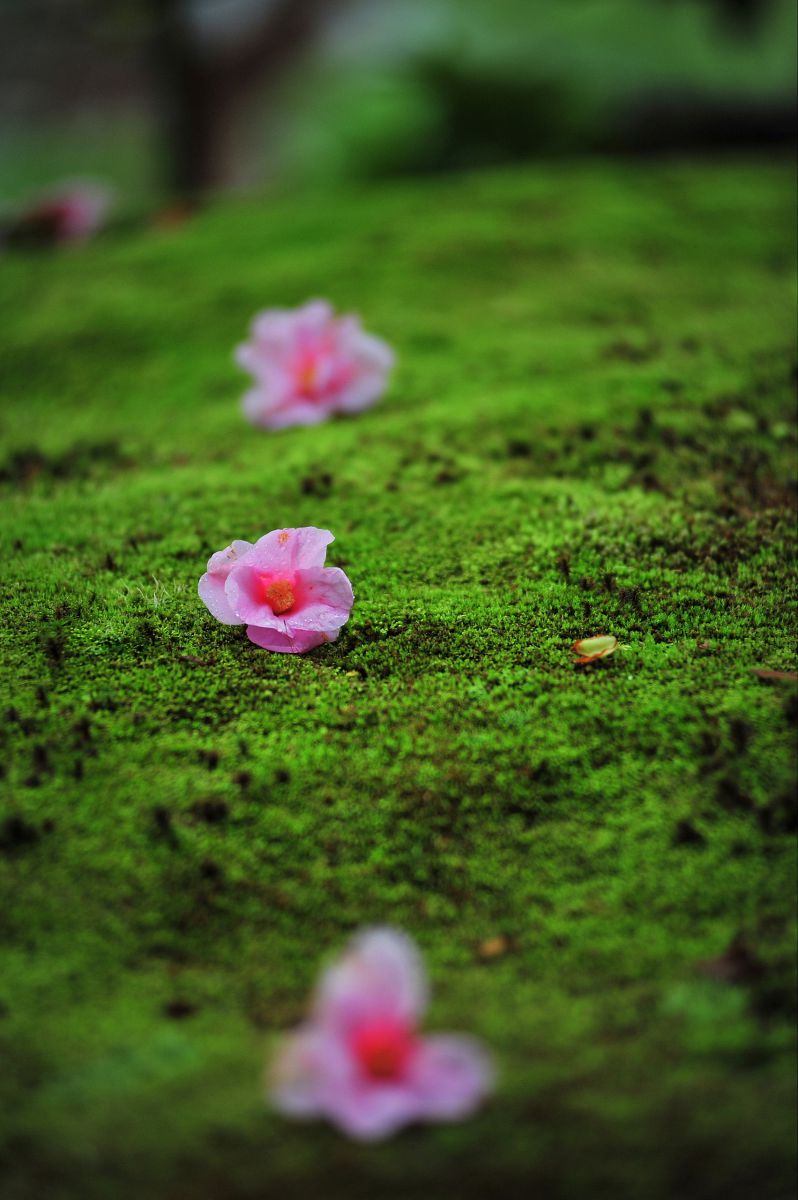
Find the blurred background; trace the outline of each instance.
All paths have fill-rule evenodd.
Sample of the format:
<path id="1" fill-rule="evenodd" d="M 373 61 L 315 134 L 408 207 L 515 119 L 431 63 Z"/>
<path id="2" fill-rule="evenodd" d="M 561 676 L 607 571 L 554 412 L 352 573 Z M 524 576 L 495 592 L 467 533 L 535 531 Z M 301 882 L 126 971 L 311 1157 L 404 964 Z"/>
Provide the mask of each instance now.
<path id="1" fill-rule="evenodd" d="M 60 178 L 90 176 L 113 185 L 118 212 L 201 199 L 220 190 L 249 188 L 310 189 L 341 182 L 576 154 L 759 150 L 783 154 L 796 135 L 795 0 L 350 0 L 0 0 L 0 202 L 15 206 Z"/>

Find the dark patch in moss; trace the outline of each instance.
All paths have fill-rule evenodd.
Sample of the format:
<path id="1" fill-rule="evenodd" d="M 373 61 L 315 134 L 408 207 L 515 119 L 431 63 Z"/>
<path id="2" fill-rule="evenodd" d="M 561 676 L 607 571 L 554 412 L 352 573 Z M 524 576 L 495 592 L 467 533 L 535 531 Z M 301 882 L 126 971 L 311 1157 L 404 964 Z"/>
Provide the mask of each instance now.
<path id="1" fill-rule="evenodd" d="M 792 834 L 798 832 L 798 796 L 793 785 L 790 789 L 768 799 L 767 803 L 758 807 L 756 811 L 757 820 L 762 831 L 767 835 Z"/>
<path id="2" fill-rule="evenodd" d="M 34 846 L 40 839 L 41 834 L 38 827 L 19 814 L 11 814 L 4 819 L 0 825 L 0 851 L 7 854 L 12 854 Z"/>
<path id="3" fill-rule="evenodd" d="M 643 608 L 640 588 L 636 586 L 624 586 L 619 588 L 617 593 L 619 601 L 624 605 L 627 606 L 639 617 L 643 617 Z"/>
<path id="4" fill-rule="evenodd" d="M 635 343 L 626 339 L 619 339 L 606 347 L 602 354 L 604 359 L 636 364 L 646 363 L 657 357 L 661 349 L 661 345 L 655 338 L 643 343 Z"/>
<path id="5" fill-rule="evenodd" d="M 50 751 L 46 745 L 42 743 L 36 743 L 32 749 L 32 765 L 37 777 L 51 773 L 52 769 L 50 757 Z"/>
<path id="6" fill-rule="evenodd" d="M 167 1003 L 163 1008 L 164 1015 L 174 1020 L 183 1020 L 193 1016 L 197 1011 L 197 1005 L 185 999 L 176 999 Z"/>
<path id="7" fill-rule="evenodd" d="M 434 484 L 438 486 L 457 482 L 462 477 L 461 473 L 451 466 L 446 466 L 437 472 L 433 478 Z"/>
<path id="8" fill-rule="evenodd" d="M 42 642 L 44 654 L 52 667 L 57 668 L 62 664 L 64 658 L 66 642 L 64 635 L 60 631 L 44 635 Z"/>
<path id="9" fill-rule="evenodd" d="M 654 415 L 652 410 L 648 407 L 642 407 L 638 412 L 635 424 L 633 428 L 633 434 L 635 439 L 647 439 L 651 436 L 654 425 Z"/>
<path id="10" fill-rule="evenodd" d="M 195 803 L 192 807 L 192 812 L 208 824 L 218 824 L 224 822 L 229 815 L 229 807 L 226 801 L 216 797 L 212 797 Z"/>
<path id="11" fill-rule="evenodd" d="M 706 960 L 699 965 L 701 973 L 719 982 L 734 984 L 749 984 L 757 982 L 764 975 L 764 966 L 742 934 L 738 934 L 723 953 L 715 958 Z"/>
<path id="12" fill-rule="evenodd" d="M 91 723 L 88 717 L 84 715 L 76 721 L 72 728 L 78 744 L 88 744 L 91 740 Z"/>
<path id="13" fill-rule="evenodd" d="M 692 846 L 697 847 L 706 845 L 706 840 L 702 834 L 696 828 L 692 822 L 686 819 L 682 819 L 677 824 L 674 830 L 672 841 L 675 846 Z"/>
<path id="14" fill-rule="evenodd" d="M 137 531 L 127 537 L 126 544 L 129 548 L 137 552 L 144 545 L 152 545 L 163 540 L 163 533 L 152 531 Z"/>
<path id="15" fill-rule="evenodd" d="M 323 470 L 317 470 L 305 476 L 300 483 L 300 492 L 304 495 L 325 498 L 329 497 L 333 489 L 334 479 L 330 472 Z"/>
<path id="16" fill-rule="evenodd" d="M 6 483 L 19 487 L 26 487 L 39 480 L 62 481 L 89 478 L 99 470 L 121 470 L 134 465 L 115 440 L 92 443 L 79 443 L 61 454 L 49 455 L 35 447 L 22 449 L 12 452 L 0 466 L 0 483 Z"/>
<path id="17" fill-rule="evenodd" d="M 732 741 L 735 749 L 738 753 L 742 753 L 748 745 L 753 735 L 753 726 L 747 721 L 742 718 L 733 718 L 729 724 L 729 729 Z"/>
<path id="18" fill-rule="evenodd" d="M 157 805 L 152 810 L 151 814 L 155 837 L 174 848 L 178 846 L 178 839 L 174 829 L 172 815 L 165 806 Z"/>
<path id="19" fill-rule="evenodd" d="M 738 780 L 730 775 L 724 775 L 718 780 L 715 793 L 717 801 L 726 811 L 753 812 L 755 806 L 749 794 L 742 789 Z"/>

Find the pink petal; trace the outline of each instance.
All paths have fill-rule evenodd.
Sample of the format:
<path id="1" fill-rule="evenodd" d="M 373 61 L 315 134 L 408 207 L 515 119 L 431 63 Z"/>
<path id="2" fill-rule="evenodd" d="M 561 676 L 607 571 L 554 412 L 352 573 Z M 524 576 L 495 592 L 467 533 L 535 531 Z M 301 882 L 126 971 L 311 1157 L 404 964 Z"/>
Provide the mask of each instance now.
<path id="1" fill-rule="evenodd" d="M 333 317 L 333 310 L 329 302 L 321 299 L 312 299 L 297 309 L 295 315 L 296 326 L 304 333 L 316 333 L 321 332 Z"/>
<path id="2" fill-rule="evenodd" d="M 351 342 L 350 351 L 357 363 L 357 369 L 351 381 L 341 390 L 337 403 L 338 412 L 356 413 L 374 404 L 384 391 L 387 383 L 387 377 L 394 363 L 394 354 L 388 345 L 383 341 L 358 329 Z"/>
<path id="3" fill-rule="evenodd" d="M 251 373 L 261 382 L 260 376 L 261 371 L 268 368 L 269 361 L 261 346 L 255 343 L 247 342 L 239 345 L 234 349 L 233 356 L 234 360 L 242 369 Z"/>
<path id="4" fill-rule="evenodd" d="M 344 572 L 338 568 L 317 567 L 296 572 L 303 599 L 298 611 L 289 613 L 286 617 L 287 626 L 292 632 L 303 630 L 336 633 L 349 618 L 354 599 L 351 584 Z"/>
<path id="5" fill-rule="evenodd" d="M 254 425 L 269 428 L 272 415 L 275 409 L 267 391 L 260 387 L 256 387 L 245 392 L 242 398 L 242 409 L 247 420 Z"/>
<path id="6" fill-rule="evenodd" d="M 292 548 L 293 557 L 292 562 L 294 569 L 303 571 L 322 567 L 326 558 L 326 547 L 335 540 L 330 530 L 312 527 L 301 527 L 289 532 L 293 534 L 288 543 Z"/>
<path id="7" fill-rule="evenodd" d="M 337 632 L 329 635 L 323 632 L 297 631 L 294 635 L 274 629 L 249 625 L 247 629 L 247 635 L 252 642 L 270 651 L 292 653 L 304 653 L 321 645 L 336 640 Z"/>
<path id="8" fill-rule="evenodd" d="M 334 537 L 330 531 L 313 527 L 300 527 L 274 530 L 259 539 L 246 558 L 247 562 L 274 573 L 289 572 L 323 566 L 326 556 L 326 547 L 334 541 Z"/>
<path id="9" fill-rule="evenodd" d="M 418 1100 L 410 1088 L 403 1084 L 368 1084 L 357 1081 L 353 1085 L 340 1087 L 325 1097 L 323 1114 L 344 1132 L 354 1139 L 368 1142 L 382 1140 L 419 1116 Z"/>
<path id="10" fill-rule="evenodd" d="M 370 372 L 356 379 L 341 392 L 336 405 L 337 411 L 353 414 L 361 411 L 373 405 L 384 391 L 385 381 L 383 377 Z"/>
<path id="11" fill-rule="evenodd" d="M 245 343 L 237 348 L 234 355 L 238 365 L 252 374 L 255 381 L 256 387 L 252 402 L 254 406 L 256 396 L 261 407 L 272 409 L 297 402 L 294 374 L 276 353 L 265 348 L 259 343 Z"/>
<path id="12" fill-rule="evenodd" d="M 354 1069 L 343 1043 L 316 1027 L 305 1026 L 286 1038 L 276 1057 L 271 1072 L 270 1091 L 274 1106 L 287 1115 L 298 1117 L 324 1115 L 334 1102 L 332 1098 L 336 1092 L 351 1086 Z"/>
<path id="13" fill-rule="evenodd" d="M 270 410 L 266 413 L 262 411 L 257 418 L 250 417 L 254 424 L 276 431 L 294 426 L 312 426 L 326 421 L 333 413 L 334 409 L 330 404 L 310 403 L 303 401 L 297 401 Z"/>
<path id="14" fill-rule="evenodd" d="M 418 1116 L 428 1120 L 454 1120 L 469 1116 L 493 1088 L 494 1072 L 490 1057 L 478 1041 L 463 1036 L 437 1035 L 423 1039 L 413 1063 L 411 1072 L 413 1089 L 418 1099 Z"/>
<path id="15" fill-rule="evenodd" d="M 252 548 L 252 543 L 242 540 L 234 540 L 227 548 L 212 555 L 208 561 L 207 568 L 208 572 L 225 579 L 234 565 Z"/>
<path id="16" fill-rule="evenodd" d="M 217 575 L 206 573 L 201 577 L 198 587 L 198 594 L 214 617 L 223 624 L 234 625 L 242 623 L 233 610 L 225 594 L 225 580 Z"/>
<path id="17" fill-rule="evenodd" d="M 198 594 L 214 617 L 222 623 L 230 625 L 241 624 L 225 593 L 225 582 L 232 568 L 252 547 L 251 543 L 241 540 L 234 540 L 229 547 L 210 556 L 207 566 L 207 573 L 201 577 L 198 587 Z"/>
<path id="18" fill-rule="evenodd" d="M 280 308 L 276 308 L 262 311 L 255 316 L 251 325 L 251 332 L 254 339 L 266 348 L 280 349 L 293 333 L 296 318 L 293 310 Z"/>
<path id="19" fill-rule="evenodd" d="M 369 1019 L 392 1017 L 412 1025 L 421 1017 L 427 1001 L 427 986 L 420 956 L 413 943 L 405 934 L 390 928 L 374 928 L 361 933 L 354 938 L 342 958 L 322 975 L 314 1001 L 315 1020 L 344 1034 Z"/>
<path id="20" fill-rule="evenodd" d="M 395 354 L 388 344 L 382 339 L 363 331 L 359 331 L 354 347 L 355 352 L 360 361 L 384 375 L 395 366 Z"/>

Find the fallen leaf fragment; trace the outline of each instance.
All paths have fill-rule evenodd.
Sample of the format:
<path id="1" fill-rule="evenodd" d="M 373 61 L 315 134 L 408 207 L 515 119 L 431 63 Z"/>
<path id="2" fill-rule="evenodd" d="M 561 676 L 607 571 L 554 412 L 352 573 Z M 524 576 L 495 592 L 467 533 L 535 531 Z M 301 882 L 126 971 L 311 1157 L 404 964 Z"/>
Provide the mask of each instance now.
<path id="1" fill-rule="evenodd" d="M 503 935 L 494 935 L 483 940 L 477 948 L 477 955 L 480 960 L 484 962 L 496 960 L 504 955 L 509 950 L 509 941 L 507 937 Z"/>
<path id="2" fill-rule="evenodd" d="M 178 201 L 162 208 L 154 214 L 153 223 L 158 229 L 170 229 L 178 227 L 187 222 L 195 213 L 197 209 L 196 205 L 186 201 Z"/>
<path id="3" fill-rule="evenodd" d="M 614 653 L 619 647 L 619 641 L 612 635 L 600 635 L 579 640 L 573 644 L 572 651 L 578 655 L 577 664 L 589 663 Z"/>

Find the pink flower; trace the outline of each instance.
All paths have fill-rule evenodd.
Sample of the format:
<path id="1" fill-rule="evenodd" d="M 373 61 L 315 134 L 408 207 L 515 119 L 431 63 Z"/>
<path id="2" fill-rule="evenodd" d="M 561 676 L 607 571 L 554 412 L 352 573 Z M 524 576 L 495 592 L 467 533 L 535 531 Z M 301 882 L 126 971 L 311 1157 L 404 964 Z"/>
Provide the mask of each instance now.
<path id="1" fill-rule="evenodd" d="M 363 331 L 357 316 L 335 317 L 329 303 L 314 299 L 296 310 L 274 309 L 261 312 L 252 323 L 251 340 L 239 346 L 235 353 L 236 362 L 254 377 L 255 385 L 243 398 L 244 413 L 252 423 L 271 429 L 319 423 L 335 413 L 356 413 L 372 405 L 384 390 L 395 357 L 386 342 Z"/>
<path id="2" fill-rule="evenodd" d="M 419 954 L 408 936 L 389 928 L 375 928 L 357 934 L 344 956 L 321 975 L 309 1020 L 290 1036 L 278 1054 L 273 1070 L 272 1098 L 279 1111 L 298 1118 L 324 1117 L 358 1140 L 377 1140 L 388 1136 L 408 1122 L 459 1120 L 471 1114 L 492 1088 L 493 1072 L 488 1056 L 479 1043 L 468 1038 L 450 1035 L 421 1036 L 417 1027 L 427 1003 L 427 987 Z"/>
<path id="3" fill-rule="evenodd" d="M 207 571 L 199 581 L 199 595 L 211 613 L 222 623 L 231 625 L 246 624 L 248 637 L 259 646 L 273 651 L 300 653 L 334 640 L 349 617 L 354 598 L 350 582 L 342 569 L 325 567 L 326 547 L 335 539 L 329 531 L 311 527 L 274 530 L 253 543 L 236 541 L 210 558 Z"/>
<path id="4" fill-rule="evenodd" d="M 111 201 L 111 191 L 101 184 L 75 181 L 58 185 L 34 200 L 19 216 L 12 232 L 17 237 L 62 243 L 83 241 L 95 234 L 103 226 Z"/>

